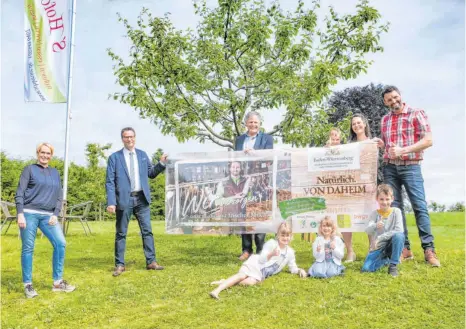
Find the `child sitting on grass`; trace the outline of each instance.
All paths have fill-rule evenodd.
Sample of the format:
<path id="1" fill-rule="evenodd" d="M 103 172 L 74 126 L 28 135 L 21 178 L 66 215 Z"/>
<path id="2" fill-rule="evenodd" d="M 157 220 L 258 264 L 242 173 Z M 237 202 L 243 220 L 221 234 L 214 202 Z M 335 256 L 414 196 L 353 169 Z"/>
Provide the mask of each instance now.
<path id="1" fill-rule="evenodd" d="M 382 184 L 377 187 L 376 198 L 379 205 L 379 209 L 373 212 L 370 216 L 366 232 L 373 237 L 374 242 L 364 262 L 362 269 L 363 272 L 373 272 L 388 264 L 388 273 L 394 277 L 398 276 L 398 271 L 397 266 L 400 262 L 400 258 L 404 244 L 405 237 L 403 231 L 402 215 L 400 209 L 390 206 L 394 199 L 392 188 L 386 184 Z"/>
<path id="2" fill-rule="evenodd" d="M 276 238 L 267 241 L 259 255 L 253 255 L 246 261 L 242 265 L 238 273 L 226 279 L 212 282 L 213 285 L 218 285 L 218 287 L 209 293 L 212 298 L 219 299 L 219 293 L 225 289 L 238 284 L 249 286 L 257 284 L 261 282 L 268 277 L 277 274 L 287 265 L 292 274 L 298 274 L 302 278 L 306 277 L 306 271 L 297 267 L 295 259 L 295 252 L 289 245 L 292 235 L 291 226 L 287 223 L 283 221 L 278 228 Z"/>
<path id="3" fill-rule="evenodd" d="M 313 255 L 316 260 L 313 265 L 309 268 L 308 272 L 309 276 L 319 278 L 328 278 L 342 274 L 345 268 L 342 264 L 341 261 L 344 255 L 344 250 L 345 246 L 343 241 L 340 236 L 337 226 L 333 220 L 328 216 L 325 216 L 320 222 L 318 230 L 318 236 L 313 244 Z"/>

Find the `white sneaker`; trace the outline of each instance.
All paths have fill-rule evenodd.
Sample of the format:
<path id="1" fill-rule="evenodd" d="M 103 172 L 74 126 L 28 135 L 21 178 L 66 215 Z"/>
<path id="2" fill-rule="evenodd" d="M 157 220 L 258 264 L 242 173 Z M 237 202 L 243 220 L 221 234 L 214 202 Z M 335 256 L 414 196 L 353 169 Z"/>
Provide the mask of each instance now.
<path id="1" fill-rule="evenodd" d="M 70 292 L 74 291 L 76 287 L 67 283 L 65 280 L 61 280 L 59 284 L 57 285 L 54 284 L 52 288 L 52 291 L 55 292 Z"/>
<path id="2" fill-rule="evenodd" d="M 38 296 L 38 294 L 33 287 L 32 284 L 27 284 L 24 288 L 25 294 L 27 298 L 34 298 L 34 297 Z"/>

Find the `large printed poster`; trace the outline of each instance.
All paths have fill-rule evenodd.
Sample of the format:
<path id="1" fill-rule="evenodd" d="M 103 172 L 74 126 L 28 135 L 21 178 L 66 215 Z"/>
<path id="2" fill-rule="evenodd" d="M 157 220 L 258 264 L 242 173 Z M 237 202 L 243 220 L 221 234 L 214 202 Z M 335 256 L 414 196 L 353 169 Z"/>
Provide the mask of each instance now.
<path id="1" fill-rule="evenodd" d="M 330 216 L 337 224 L 341 232 L 354 232 L 363 231 L 367 225 L 369 214 L 376 209 L 375 195 L 377 184 L 378 149 L 376 143 L 370 142 L 361 142 L 329 147 L 302 149 L 293 150 L 291 158 L 292 199 L 281 203 L 280 207 L 283 218 L 292 218 L 293 232 L 316 232 L 320 221 L 325 216 Z"/>
<path id="2" fill-rule="evenodd" d="M 281 220 L 277 207 L 277 201 L 290 199 L 291 193 L 291 173 L 290 169 L 291 161 L 290 154 L 283 151 L 265 150 L 260 150 L 247 154 L 240 152 L 225 152 L 181 154 L 167 163 L 166 186 L 166 233 L 185 234 L 210 234 L 261 233 L 274 232 Z"/>
<path id="3" fill-rule="evenodd" d="M 242 152 L 189 153 L 171 158 L 167 165 L 166 178 L 166 232 L 176 234 L 201 234 L 274 233 L 279 224 L 284 220 L 292 221 L 293 232 L 316 232 L 320 221 L 326 215 L 334 219 L 342 232 L 351 232 L 364 231 L 370 214 L 376 207 L 375 196 L 377 177 L 378 152 L 376 143 L 364 142 L 331 147 L 283 150 L 257 150 L 249 154 Z"/>

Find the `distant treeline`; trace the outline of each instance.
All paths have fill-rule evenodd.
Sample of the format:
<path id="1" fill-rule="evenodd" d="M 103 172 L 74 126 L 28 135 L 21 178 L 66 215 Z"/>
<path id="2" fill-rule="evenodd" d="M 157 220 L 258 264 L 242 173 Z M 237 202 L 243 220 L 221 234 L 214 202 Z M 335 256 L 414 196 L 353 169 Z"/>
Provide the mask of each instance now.
<path id="1" fill-rule="evenodd" d="M 68 205 L 71 206 L 88 201 L 93 201 L 89 220 L 114 220 L 115 216 L 106 212 L 106 198 L 105 185 L 106 167 L 98 164 L 104 164 L 107 158 L 104 152 L 112 146 L 109 144 L 103 146 L 91 143 L 86 146 L 86 155 L 88 162 L 88 166 L 82 166 L 72 163 L 69 167 L 68 192 Z M 4 152 L 0 152 L 1 160 L 1 182 L 2 186 L 1 195 L 2 200 L 14 203 L 14 197 L 21 172 L 25 166 L 36 162 L 35 157 L 28 160 L 15 159 L 9 158 Z M 164 220 L 165 202 L 165 174 L 160 174 L 157 178 L 149 181 L 152 201 L 151 206 L 151 216 L 152 220 Z M 457 202 L 449 207 L 434 201 L 430 201 L 428 207 L 433 212 L 465 212 L 465 202 Z M 63 178 L 64 160 L 55 157 L 51 160 L 50 165 L 58 170 Z M 156 163 L 163 152 L 160 148 L 152 156 L 152 161 Z M 412 212 L 412 209 L 407 199 L 405 202 L 406 211 Z"/>
<path id="2" fill-rule="evenodd" d="M 68 205 L 71 206 L 88 201 L 93 201 L 89 220 L 114 220 L 115 216 L 106 212 L 106 196 L 105 185 L 106 167 L 98 164 L 103 164 L 106 160 L 106 156 L 104 152 L 110 148 L 110 144 L 102 146 L 98 144 L 88 144 L 86 148 L 86 155 L 88 162 L 88 166 L 81 166 L 74 163 L 70 163 L 68 181 L 68 195 L 67 197 Z M 0 152 L 1 160 L 1 182 L 2 186 L 1 195 L 1 200 L 14 203 L 14 198 L 20 175 L 25 166 L 36 162 L 35 157 L 28 160 L 13 159 L 4 152 Z M 154 180 L 149 180 L 150 184 L 152 198 L 151 209 L 152 220 L 164 220 L 165 200 L 165 174 L 160 174 Z M 58 169 L 63 180 L 64 160 L 54 157 L 50 162 L 50 166 Z M 155 162 L 163 151 L 159 149 L 152 157 Z"/>

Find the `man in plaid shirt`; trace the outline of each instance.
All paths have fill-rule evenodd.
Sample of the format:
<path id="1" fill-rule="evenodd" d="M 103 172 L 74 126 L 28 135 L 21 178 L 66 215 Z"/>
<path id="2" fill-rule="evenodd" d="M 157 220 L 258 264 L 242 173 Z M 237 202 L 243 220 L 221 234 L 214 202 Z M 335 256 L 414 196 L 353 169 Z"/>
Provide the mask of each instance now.
<path id="1" fill-rule="evenodd" d="M 381 119 L 381 134 L 382 140 L 378 139 L 380 147 L 384 148 L 384 165 L 383 169 L 384 181 L 392 187 L 394 192 L 394 201 L 392 206 L 399 208 L 402 213 L 405 238 L 404 248 L 402 254 L 402 259 L 413 259 L 413 254 L 410 247 L 401 191 L 404 186 L 414 211 L 419 235 L 424 252 L 425 259 L 430 265 L 438 267 L 440 263 L 436 255 L 428 210 L 426 201 L 422 174 L 420 164 L 423 159 L 423 151 L 433 145 L 431 129 L 427 116 L 423 110 L 413 108 L 402 101 L 400 91 L 394 86 L 387 86 L 383 92 L 384 103 L 391 111 Z"/>

